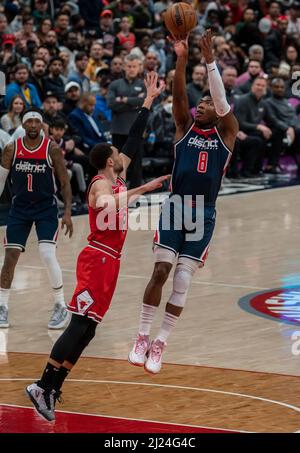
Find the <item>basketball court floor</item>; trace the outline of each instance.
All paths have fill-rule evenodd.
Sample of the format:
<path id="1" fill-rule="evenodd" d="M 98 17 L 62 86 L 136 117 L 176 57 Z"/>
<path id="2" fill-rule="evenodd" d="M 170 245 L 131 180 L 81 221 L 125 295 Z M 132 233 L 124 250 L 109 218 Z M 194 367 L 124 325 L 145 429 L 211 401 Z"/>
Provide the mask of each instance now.
<path id="1" fill-rule="evenodd" d="M 30 237 L 26 253 L 22 255 L 15 277 L 10 306 L 10 328 L 0 330 L 0 432 L 154 432 L 298 432 L 300 428 L 300 186 L 286 188 L 239 194 L 219 198 L 217 206 L 217 225 L 206 266 L 196 274 L 188 296 L 188 303 L 168 343 L 161 372 L 155 376 L 146 375 L 144 370 L 127 364 L 127 355 L 136 333 L 142 296 L 153 267 L 151 246 L 153 231 L 129 231 L 123 255 L 120 277 L 111 308 L 102 324 L 98 327 L 96 337 L 72 372 L 63 389 L 64 404 L 57 404 L 57 421 L 53 424 L 46 423 L 36 415 L 24 393 L 24 387 L 39 377 L 53 343 L 62 332 L 47 331 L 47 324 L 52 308 L 52 301 L 46 271 L 40 263 L 34 231 Z M 74 237 L 70 240 L 60 235 L 58 257 L 63 269 L 66 299 L 70 298 L 75 285 L 75 269 L 78 252 L 85 246 L 88 233 L 88 216 L 74 217 Z M 153 333 L 157 332 L 165 304 L 172 287 L 171 278 L 164 290 L 163 301 L 153 327 Z M 133 210 L 130 216 L 137 216 L 138 210 Z M 146 212 L 146 208 L 141 208 L 140 213 Z"/>

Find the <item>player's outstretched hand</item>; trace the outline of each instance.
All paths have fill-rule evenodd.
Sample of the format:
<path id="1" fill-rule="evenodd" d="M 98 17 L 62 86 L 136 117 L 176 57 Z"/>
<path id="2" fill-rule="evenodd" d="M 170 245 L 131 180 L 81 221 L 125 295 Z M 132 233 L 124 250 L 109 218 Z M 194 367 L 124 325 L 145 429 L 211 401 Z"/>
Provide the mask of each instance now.
<path id="1" fill-rule="evenodd" d="M 212 33 L 211 29 L 208 29 L 202 36 L 200 40 L 200 47 L 204 58 L 206 63 L 208 64 L 213 62 L 214 60 L 213 50 L 212 37 Z"/>
<path id="2" fill-rule="evenodd" d="M 146 192 L 150 192 L 162 187 L 163 186 L 163 182 L 170 180 L 171 176 L 172 175 L 166 175 L 157 178 L 145 184 L 144 187 L 146 190 Z"/>
<path id="3" fill-rule="evenodd" d="M 69 214 L 64 214 L 62 218 L 61 227 L 62 231 L 65 227 L 65 235 L 69 234 L 69 238 L 71 238 L 73 234 L 73 225 L 71 217 Z"/>
<path id="4" fill-rule="evenodd" d="M 183 40 L 181 40 L 177 39 L 174 35 L 168 36 L 168 40 L 173 43 L 175 54 L 176 52 L 177 57 L 183 57 L 188 58 L 188 54 L 189 50 L 188 44 L 189 34 L 187 34 L 186 38 Z"/>
<path id="5" fill-rule="evenodd" d="M 153 71 L 149 71 L 146 75 L 144 79 L 144 83 L 147 91 L 147 93 L 146 97 L 153 99 L 154 99 L 160 95 L 161 93 L 165 88 L 165 84 L 164 82 L 160 82 L 158 86 L 158 76 L 157 72 Z"/>

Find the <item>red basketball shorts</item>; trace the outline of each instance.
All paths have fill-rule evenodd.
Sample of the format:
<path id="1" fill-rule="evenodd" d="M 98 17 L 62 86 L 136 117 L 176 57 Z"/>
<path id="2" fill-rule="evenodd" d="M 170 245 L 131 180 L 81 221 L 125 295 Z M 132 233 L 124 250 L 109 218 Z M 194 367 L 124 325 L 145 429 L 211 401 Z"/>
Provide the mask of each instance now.
<path id="1" fill-rule="evenodd" d="M 73 296 L 68 306 L 68 310 L 73 313 L 84 316 L 85 315 L 97 322 L 101 321 L 109 307 L 114 293 L 117 282 L 120 266 L 120 260 L 112 257 L 94 248 L 87 246 L 80 252 L 77 262 L 77 267 L 76 271 L 77 277 L 77 285 Z"/>

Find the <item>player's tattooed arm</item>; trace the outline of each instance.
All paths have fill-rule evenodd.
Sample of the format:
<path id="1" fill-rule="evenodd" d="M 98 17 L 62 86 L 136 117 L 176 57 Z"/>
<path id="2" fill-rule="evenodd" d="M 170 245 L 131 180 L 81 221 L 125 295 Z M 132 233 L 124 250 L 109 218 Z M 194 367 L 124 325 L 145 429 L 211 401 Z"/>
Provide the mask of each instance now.
<path id="1" fill-rule="evenodd" d="M 4 189 L 7 178 L 12 165 L 14 153 L 14 143 L 12 143 L 7 145 L 4 149 L 2 153 L 0 171 L 0 196 L 1 196 Z"/>
<path id="2" fill-rule="evenodd" d="M 70 182 L 61 149 L 53 143 L 51 143 L 49 152 L 53 165 L 56 174 L 59 180 L 61 187 L 61 191 L 64 202 L 64 214 L 62 218 L 62 229 L 66 227 L 65 235 L 69 234 L 69 237 L 71 237 L 73 233 L 73 226 L 71 218 L 72 192 Z"/>
<path id="3" fill-rule="evenodd" d="M 2 152 L 1 161 L 1 166 L 6 169 L 10 171 L 13 160 L 15 147 L 14 143 L 8 143 L 10 144 L 6 145 Z"/>

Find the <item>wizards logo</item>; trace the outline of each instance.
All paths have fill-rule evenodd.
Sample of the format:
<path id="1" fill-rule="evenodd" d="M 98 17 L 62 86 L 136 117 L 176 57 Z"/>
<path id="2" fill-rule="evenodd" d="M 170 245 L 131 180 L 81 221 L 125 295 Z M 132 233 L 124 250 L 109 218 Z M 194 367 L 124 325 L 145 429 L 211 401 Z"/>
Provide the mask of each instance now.
<path id="1" fill-rule="evenodd" d="M 265 292 L 253 293 L 243 297 L 238 301 L 241 308 L 253 314 L 275 320 L 284 323 L 300 326 L 300 286 L 292 286 L 294 287 L 272 289 Z"/>

